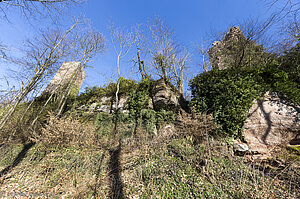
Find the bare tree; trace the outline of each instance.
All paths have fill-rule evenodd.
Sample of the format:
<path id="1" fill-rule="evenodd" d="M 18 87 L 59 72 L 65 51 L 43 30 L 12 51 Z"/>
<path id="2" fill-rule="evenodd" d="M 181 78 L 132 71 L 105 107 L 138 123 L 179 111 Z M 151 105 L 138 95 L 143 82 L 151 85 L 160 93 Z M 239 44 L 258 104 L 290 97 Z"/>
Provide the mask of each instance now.
<path id="1" fill-rule="evenodd" d="M 283 15 L 284 17 L 286 14 L 293 13 L 298 13 L 300 10 L 300 2 L 297 0 L 265 0 L 265 1 L 269 7 L 277 7 L 275 6 L 279 5 L 279 9 L 278 13 Z"/>
<path id="2" fill-rule="evenodd" d="M 144 35 L 142 33 L 140 24 L 135 27 L 135 33 L 134 38 L 135 36 L 134 42 L 137 52 L 137 60 L 133 59 L 134 64 L 138 64 L 138 68 L 139 72 L 141 75 L 142 79 L 150 79 L 150 77 L 147 72 L 146 70 L 145 61 L 141 59 L 141 53 L 143 53 L 145 45 L 144 43 L 145 41 Z"/>
<path id="3" fill-rule="evenodd" d="M 173 54 L 172 69 L 172 71 L 173 77 L 176 83 L 178 92 L 181 94 L 183 94 L 183 84 L 185 79 L 184 78 L 185 73 L 188 68 L 188 64 L 191 62 L 190 55 L 187 51 L 188 50 L 182 49 L 184 50 L 180 50 Z"/>
<path id="4" fill-rule="evenodd" d="M 0 12 L 2 16 L 7 18 L 7 10 L 15 8 L 20 10 L 26 17 L 39 15 L 42 16 L 48 16 L 52 18 L 53 16 L 62 14 L 64 9 L 69 7 L 73 5 L 79 4 L 85 0 L 0 0 Z"/>
<path id="5" fill-rule="evenodd" d="M 6 48 L 5 45 L 0 42 L 0 60 L 6 57 L 6 53 L 5 55 Z"/>
<path id="6" fill-rule="evenodd" d="M 70 46 L 67 42 L 67 37 L 71 31 L 75 28 L 76 24 L 73 24 L 71 28 L 64 33 L 57 31 L 42 34 L 42 39 L 35 40 L 34 42 L 28 41 L 27 59 L 18 62 L 23 65 L 25 69 L 31 73 L 28 78 L 27 82 L 23 83 L 23 85 L 19 93 L 14 101 L 12 105 L 6 113 L 0 120 L 0 129 L 4 128 L 3 127 L 14 112 L 16 108 L 19 104 L 29 93 L 35 89 L 37 85 L 43 81 L 48 75 L 55 71 L 55 69 L 58 65 L 59 61 L 64 57 L 70 52 Z"/>
<path id="7" fill-rule="evenodd" d="M 179 92 L 182 93 L 182 86 L 184 73 L 187 69 L 187 66 L 190 60 L 190 56 L 188 52 L 183 48 L 176 43 L 173 38 L 173 33 L 166 23 L 160 18 L 153 18 L 150 22 L 148 26 L 149 32 L 150 30 L 151 39 L 148 40 L 147 51 L 151 58 L 151 62 L 150 63 L 153 69 L 151 72 L 158 76 L 166 81 L 174 81 L 176 85 Z"/>
<path id="8" fill-rule="evenodd" d="M 92 31 L 88 32 L 85 32 L 77 34 L 76 33 L 75 40 L 75 50 L 74 55 L 71 60 L 76 60 L 80 62 L 80 68 L 77 68 L 74 75 L 73 76 L 67 87 L 66 92 L 63 93 L 61 100 L 58 107 L 59 107 L 59 111 L 58 111 L 57 115 L 60 115 L 62 112 L 67 100 L 67 98 L 72 90 L 73 90 L 72 86 L 76 86 L 73 83 L 76 77 L 77 77 L 81 70 L 81 68 L 85 68 L 87 63 L 89 62 L 91 58 L 95 56 L 97 54 L 103 52 L 104 48 L 105 48 L 103 35 L 96 31 Z"/>
<path id="9" fill-rule="evenodd" d="M 115 104 L 116 108 L 116 111 L 118 111 L 119 100 L 118 99 L 119 95 L 120 83 L 121 79 L 120 66 L 121 59 L 125 57 L 128 54 L 131 47 L 134 41 L 133 34 L 131 31 L 127 31 L 124 29 L 117 28 L 112 24 L 111 23 L 110 29 L 111 39 L 115 54 L 116 54 L 117 58 L 117 71 L 118 75 L 117 86 L 115 96 L 116 100 Z"/>
<path id="10" fill-rule="evenodd" d="M 276 25 L 278 30 L 275 34 L 279 35 L 278 36 L 277 41 L 273 41 L 271 46 L 273 50 L 273 52 L 282 55 L 291 48 L 292 48 L 299 42 L 300 28 L 300 21 L 299 17 L 300 7 L 300 2 L 297 0 L 265 0 L 266 3 L 269 8 L 275 10 L 273 14 L 272 14 L 276 20 L 274 20 L 275 24 Z"/>
<path id="11" fill-rule="evenodd" d="M 51 77 L 58 69 L 62 63 L 70 59 L 80 61 L 80 68 L 83 68 L 90 59 L 97 53 L 102 51 L 104 47 L 104 38 L 101 34 L 94 31 L 82 33 L 76 31 L 76 27 L 78 27 L 80 22 L 76 21 L 66 32 L 58 31 L 60 30 L 42 32 L 40 36 L 32 41 L 27 41 L 26 57 L 16 62 L 23 68 L 25 80 L 22 87 L 11 104 L 5 112 L 4 116 L 0 119 L 0 129 L 2 128 L 15 111 L 20 102 L 30 93 L 47 82 L 48 77 Z M 71 87 L 71 81 L 67 87 L 66 91 L 62 93 L 61 102 L 60 100 L 58 114 L 61 113 L 61 108 L 65 103 Z M 48 103 L 52 96 L 51 94 L 44 106 Z M 75 73 L 79 73 L 79 68 L 78 68 Z M 76 76 L 76 74 L 72 77 Z"/>
<path id="12" fill-rule="evenodd" d="M 209 48 L 203 40 L 200 44 L 196 45 L 197 52 L 199 53 L 201 57 L 202 67 L 203 71 L 208 71 L 212 68 L 211 67 L 209 60 L 208 52 Z"/>

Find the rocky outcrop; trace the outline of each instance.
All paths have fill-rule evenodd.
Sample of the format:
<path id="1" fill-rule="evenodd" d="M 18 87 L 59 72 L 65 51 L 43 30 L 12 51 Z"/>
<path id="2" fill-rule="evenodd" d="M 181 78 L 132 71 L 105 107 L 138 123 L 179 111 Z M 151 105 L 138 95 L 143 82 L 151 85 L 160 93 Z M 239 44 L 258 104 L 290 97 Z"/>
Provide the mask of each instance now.
<path id="1" fill-rule="evenodd" d="M 300 107 L 290 104 L 282 100 L 275 94 L 266 93 L 261 100 L 255 100 L 254 104 L 251 108 L 249 112 L 250 114 L 246 121 L 244 132 L 244 136 L 251 150 L 257 152 L 265 154 L 271 153 L 275 146 L 281 145 L 285 146 L 300 133 Z"/>
<path id="2" fill-rule="evenodd" d="M 167 83 L 162 79 L 155 81 L 151 82 L 151 87 L 147 95 L 146 100 L 148 100 L 148 106 L 143 108 L 152 109 L 156 111 L 165 110 L 177 111 L 181 108 L 187 112 L 189 111 L 188 107 L 188 103 L 182 95 L 178 94 L 177 90 L 171 83 Z M 84 111 L 95 112 L 101 112 L 112 113 L 116 109 L 114 100 L 110 97 L 103 97 L 98 99 L 91 104 L 84 104 L 79 107 L 78 106 L 78 110 Z M 119 102 L 118 108 L 121 112 L 125 113 L 129 112 L 127 103 L 129 96 L 125 94 L 120 97 Z"/>
<path id="3" fill-rule="evenodd" d="M 168 109 L 176 109 L 180 106 L 178 98 L 175 92 L 174 93 L 174 88 L 172 88 L 169 84 L 168 86 L 162 78 L 154 83 L 152 90 L 152 96 L 153 106 L 155 110 Z"/>
<path id="4" fill-rule="evenodd" d="M 115 103 L 111 101 L 111 97 L 102 97 L 99 102 L 95 102 L 89 105 L 82 105 L 77 109 L 82 111 L 97 112 L 101 112 L 110 113 L 114 112 L 115 108 Z M 124 96 L 120 98 L 118 107 L 120 111 L 124 113 L 128 112 L 125 107 L 128 99 L 129 98 Z"/>
<path id="5" fill-rule="evenodd" d="M 250 152 L 249 146 L 245 143 L 234 143 L 233 146 L 233 150 L 235 155 L 242 156 Z"/>

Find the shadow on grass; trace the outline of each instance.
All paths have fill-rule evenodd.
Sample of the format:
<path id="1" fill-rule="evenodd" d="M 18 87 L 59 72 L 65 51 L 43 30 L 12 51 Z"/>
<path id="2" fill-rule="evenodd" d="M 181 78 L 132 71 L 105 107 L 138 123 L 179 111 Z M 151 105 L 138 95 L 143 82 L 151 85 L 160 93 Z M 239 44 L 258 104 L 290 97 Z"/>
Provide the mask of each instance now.
<path id="1" fill-rule="evenodd" d="M 99 164 L 96 174 L 96 178 L 95 185 L 93 189 L 93 194 L 94 198 L 97 198 L 98 196 L 98 191 L 97 193 L 98 188 L 100 185 L 99 179 L 100 177 L 101 168 L 102 164 L 105 154 L 103 152 L 102 155 L 100 159 L 99 160 Z"/>
<path id="2" fill-rule="evenodd" d="M 121 172 L 120 161 L 121 146 L 121 142 L 120 142 L 117 148 L 109 151 L 110 157 L 109 164 L 110 174 L 109 172 L 110 186 L 110 197 L 108 198 L 117 199 L 123 199 L 124 197 L 123 190 L 123 186 L 121 177 L 120 172 Z"/>
<path id="3" fill-rule="evenodd" d="M 2 177 L 11 171 L 14 167 L 18 166 L 19 163 L 25 158 L 27 153 L 35 144 L 36 143 L 29 143 L 24 145 L 22 150 L 14 160 L 12 164 L 7 167 L 0 172 L 0 178 Z"/>

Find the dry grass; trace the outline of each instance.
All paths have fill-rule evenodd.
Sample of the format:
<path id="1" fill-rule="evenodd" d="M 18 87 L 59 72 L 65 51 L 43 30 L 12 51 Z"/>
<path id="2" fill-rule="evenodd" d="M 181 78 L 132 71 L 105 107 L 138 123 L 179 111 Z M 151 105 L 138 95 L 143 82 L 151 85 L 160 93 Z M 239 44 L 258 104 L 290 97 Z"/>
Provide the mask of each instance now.
<path id="1" fill-rule="evenodd" d="M 157 136 L 147 133 L 147 130 L 139 129 L 135 136 L 130 134 L 130 125 L 126 123 L 118 125 L 118 136 L 113 133 L 113 124 L 108 120 L 104 120 L 95 127 L 89 122 L 82 123 L 73 117 L 59 119 L 54 117 L 49 117 L 49 123 L 43 129 L 36 145 L 30 148 L 23 160 L 8 173 L 1 177 L 0 191 L 20 191 L 28 193 L 55 193 L 55 198 L 67 197 L 72 198 L 112 198 L 116 195 L 122 195 L 126 198 L 299 198 L 299 172 L 288 162 L 270 167 L 271 162 L 246 162 L 243 157 L 234 156 L 230 146 L 207 135 L 209 130 L 216 128 L 210 119 L 197 115 L 180 119 L 173 130 L 161 128 Z M 12 164 L 22 149 L 22 145 L 6 145 L 0 148 L 0 166 L 2 170 Z"/>
<path id="2" fill-rule="evenodd" d="M 179 137 L 168 140 L 164 139 L 150 144 L 145 144 L 124 153 L 124 168 L 123 172 L 125 185 L 124 190 L 127 196 L 139 198 L 295 198 L 299 197 L 298 186 L 297 182 L 300 178 L 296 171 L 287 167 L 283 170 L 272 170 L 266 169 L 267 164 L 263 163 L 253 163 L 245 162 L 244 158 L 234 156 L 228 146 L 222 142 L 214 141 L 211 139 L 207 142 L 195 145 L 185 138 Z M 278 174 L 284 170 L 289 171 L 286 175 L 291 175 L 289 179 L 284 179 L 273 175 L 274 173 Z"/>
<path id="3" fill-rule="evenodd" d="M 196 143 L 200 143 L 204 141 L 205 141 L 209 134 L 213 132 L 218 128 L 217 124 L 213 121 L 213 115 L 211 114 L 209 115 L 201 114 L 193 112 L 192 114 L 188 114 L 184 113 L 178 116 L 177 130 L 182 134 L 186 136 L 190 136 L 191 139 Z"/>
<path id="4" fill-rule="evenodd" d="M 35 136 L 35 141 L 50 144 L 56 144 L 62 146 L 68 145 L 71 146 L 77 145 L 80 146 L 84 145 L 88 146 L 97 144 L 96 135 L 96 128 L 93 124 L 89 123 L 82 124 L 80 121 L 72 117 L 63 118 L 59 118 L 55 117 L 51 114 L 47 123 L 42 129 L 40 134 Z"/>

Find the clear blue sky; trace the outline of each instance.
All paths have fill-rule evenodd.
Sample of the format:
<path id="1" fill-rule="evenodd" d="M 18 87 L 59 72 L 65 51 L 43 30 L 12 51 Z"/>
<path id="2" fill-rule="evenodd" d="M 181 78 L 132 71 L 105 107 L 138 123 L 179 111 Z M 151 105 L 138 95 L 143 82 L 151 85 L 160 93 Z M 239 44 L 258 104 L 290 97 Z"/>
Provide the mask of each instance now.
<path id="1" fill-rule="evenodd" d="M 107 44 L 107 48 L 105 53 L 96 57 L 90 64 L 95 69 L 87 69 L 87 78 L 83 86 L 100 85 L 107 83 L 108 79 L 115 79 L 116 65 L 116 58 L 113 52 L 107 27 L 112 20 L 116 25 L 122 27 L 129 27 L 138 24 L 146 23 L 149 18 L 154 16 L 158 16 L 165 20 L 173 29 L 179 43 L 185 45 L 190 52 L 194 54 L 193 61 L 190 65 L 191 69 L 191 76 L 195 76 L 202 69 L 197 65 L 201 62 L 195 51 L 194 46 L 202 40 L 206 39 L 211 31 L 225 31 L 228 26 L 233 25 L 237 22 L 251 17 L 256 18 L 265 18 L 271 11 L 267 12 L 266 1 L 258 0 L 163 0 L 88 0 L 84 4 L 73 9 L 68 10 L 68 15 L 61 19 L 61 23 L 66 26 L 70 25 L 72 16 L 78 16 L 82 15 L 90 19 L 94 28 L 105 35 Z M 9 12 L 10 22 L 0 21 L 0 40 L 9 46 L 15 52 L 22 53 L 22 41 L 35 35 L 39 29 L 44 29 L 52 26 L 50 22 L 44 19 L 38 20 L 33 20 L 30 25 L 19 12 Z M 136 75 L 131 72 L 131 65 L 128 61 L 133 57 L 125 57 L 121 65 L 122 76 L 136 79 Z M 5 74 L 6 64 L 0 63 L 1 68 L 0 73 L 1 78 Z"/>

